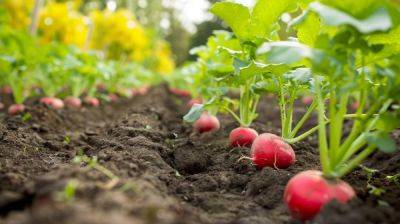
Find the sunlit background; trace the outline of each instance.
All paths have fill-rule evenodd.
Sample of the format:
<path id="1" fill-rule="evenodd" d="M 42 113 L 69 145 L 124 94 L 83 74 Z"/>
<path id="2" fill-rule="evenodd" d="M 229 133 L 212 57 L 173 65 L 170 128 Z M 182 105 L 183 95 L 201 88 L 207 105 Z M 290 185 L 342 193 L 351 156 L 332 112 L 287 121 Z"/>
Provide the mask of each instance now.
<path id="1" fill-rule="evenodd" d="M 173 68 L 192 58 L 188 53 L 189 49 L 205 43 L 208 36 L 216 29 L 224 29 L 220 22 L 215 19 L 208 11 L 210 6 L 216 0 L 38 0 L 3 0 L 2 7 L 12 26 L 21 29 L 30 29 L 44 42 L 59 41 L 63 43 L 75 45 L 83 49 L 100 50 L 105 57 L 117 59 L 139 61 L 150 61 L 155 70 L 164 73 L 172 72 Z M 36 2 L 40 2 L 38 19 L 36 28 L 32 28 L 33 10 Z M 236 0 L 244 4 L 251 5 L 255 1 L 249 0 Z"/>

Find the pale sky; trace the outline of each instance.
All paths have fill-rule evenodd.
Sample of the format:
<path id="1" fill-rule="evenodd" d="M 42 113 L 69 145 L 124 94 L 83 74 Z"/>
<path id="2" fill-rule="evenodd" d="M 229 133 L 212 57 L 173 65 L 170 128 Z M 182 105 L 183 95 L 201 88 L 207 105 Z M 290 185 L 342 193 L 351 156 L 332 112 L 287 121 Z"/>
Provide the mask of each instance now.
<path id="1" fill-rule="evenodd" d="M 178 10 L 178 14 L 179 18 L 184 26 L 191 32 L 195 32 L 195 25 L 212 18 L 212 16 L 209 12 L 210 4 L 207 0 L 163 0 L 163 4 L 166 6 L 172 6 Z M 255 4 L 255 0 L 232 0 L 232 1 L 251 7 Z"/>
<path id="2" fill-rule="evenodd" d="M 182 23 L 189 31 L 194 32 L 195 30 L 195 25 L 212 18 L 212 15 L 208 11 L 210 7 L 210 3 L 206 0 L 163 0 L 163 4 L 168 7 L 174 7 L 177 11 L 177 15 Z"/>

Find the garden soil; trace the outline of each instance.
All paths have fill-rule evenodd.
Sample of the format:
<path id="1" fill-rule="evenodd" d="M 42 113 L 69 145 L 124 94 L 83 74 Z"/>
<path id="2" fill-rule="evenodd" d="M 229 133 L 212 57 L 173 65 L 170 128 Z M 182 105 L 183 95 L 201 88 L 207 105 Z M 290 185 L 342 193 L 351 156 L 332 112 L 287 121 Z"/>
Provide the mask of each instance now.
<path id="1" fill-rule="evenodd" d="M 291 217 L 282 200 L 285 185 L 292 176 L 304 170 L 319 169 L 318 151 L 315 136 L 293 146 L 296 153 L 296 163 L 287 170 L 267 168 L 258 171 L 245 156 L 249 156 L 249 148 L 228 148 L 227 135 L 237 124 L 227 115 L 220 115 L 221 128 L 218 132 L 200 135 L 192 132 L 191 124 L 182 123 L 182 117 L 188 109 L 186 105 L 187 99 L 177 97 L 168 93 L 166 86 L 162 85 L 151 90 L 149 94 L 118 102 L 105 104 L 99 108 L 66 109 L 55 111 L 32 101 L 25 116 L 10 117 L 2 113 L 0 120 L 0 224 L 42 224 L 53 223 L 90 224 L 126 223 L 133 224 L 171 223 L 265 224 L 297 223 Z M 400 182 L 388 177 L 400 173 L 400 153 L 390 154 L 377 153 L 360 168 L 345 178 L 356 190 L 358 197 L 345 206 L 331 202 L 311 223 L 338 224 L 400 223 Z M 261 101 L 259 117 L 253 127 L 260 132 L 268 132 L 279 134 L 279 113 L 273 98 L 267 96 Z M 400 149 L 400 132 L 396 131 L 394 136 Z M 296 113 L 302 114 L 305 110 L 297 107 Z M 314 118 L 308 125 L 313 126 Z"/>

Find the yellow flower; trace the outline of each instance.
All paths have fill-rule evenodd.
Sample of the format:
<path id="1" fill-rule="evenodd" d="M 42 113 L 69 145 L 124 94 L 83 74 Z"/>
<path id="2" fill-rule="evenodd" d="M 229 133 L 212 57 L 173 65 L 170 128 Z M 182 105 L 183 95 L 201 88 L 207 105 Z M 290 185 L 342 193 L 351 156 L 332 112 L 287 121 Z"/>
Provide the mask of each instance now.
<path id="1" fill-rule="evenodd" d="M 3 6 L 6 10 L 9 15 L 10 19 L 10 25 L 15 28 L 27 28 L 30 24 L 31 20 L 30 18 L 31 12 L 33 8 L 34 2 L 34 0 L 3 0 Z"/>
<path id="2" fill-rule="evenodd" d="M 160 73 L 163 74 L 169 74 L 173 71 L 175 67 L 175 63 L 171 57 L 171 51 L 169 46 L 166 42 L 162 41 L 160 41 L 156 46 L 156 48 L 154 54 L 157 60 L 156 61 L 156 65 L 155 70 Z"/>
<path id="3" fill-rule="evenodd" d="M 150 46 L 149 39 L 144 28 L 140 25 L 130 11 L 121 9 L 113 12 L 107 10 L 101 11 L 92 11 L 91 18 L 93 25 L 93 33 L 91 41 L 91 47 L 95 49 L 107 51 L 108 58 L 120 58 L 122 55 L 136 61 L 142 61 L 145 57 L 144 53 Z"/>
<path id="4" fill-rule="evenodd" d="M 43 41 L 48 42 L 53 40 L 57 40 L 63 43 L 76 45 L 80 47 L 84 47 L 87 38 L 88 32 L 88 26 L 85 21 L 85 17 L 79 13 L 69 8 L 69 3 L 62 3 L 50 2 L 40 11 L 39 33 L 40 33 Z"/>

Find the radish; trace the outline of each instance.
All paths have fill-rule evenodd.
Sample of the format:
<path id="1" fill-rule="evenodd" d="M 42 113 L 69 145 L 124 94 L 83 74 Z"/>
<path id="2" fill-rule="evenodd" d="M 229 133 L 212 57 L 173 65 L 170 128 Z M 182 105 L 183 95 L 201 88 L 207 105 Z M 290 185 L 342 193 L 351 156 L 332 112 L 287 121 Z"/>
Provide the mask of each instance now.
<path id="1" fill-rule="evenodd" d="M 251 128 L 241 127 L 240 127 L 231 131 L 230 135 L 229 136 L 230 146 L 233 147 L 250 147 L 258 135 L 257 131 Z"/>
<path id="2" fill-rule="evenodd" d="M 194 104 L 201 104 L 202 102 L 202 100 L 200 99 L 191 99 L 187 104 L 187 105 L 190 109 Z"/>
<path id="3" fill-rule="evenodd" d="M 324 178 L 322 172 L 314 170 L 310 170 L 308 171 L 304 171 L 294 176 L 287 184 L 284 194 L 284 200 L 289 209 L 294 217 L 303 221 L 312 219 L 317 214 L 318 214 L 322 207 L 334 199 L 342 203 L 346 203 L 355 196 L 355 192 L 351 186 L 345 182 L 340 180 L 328 180 Z"/>
<path id="4" fill-rule="evenodd" d="M 181 89 L 175 88 L 169 88 L 169 91 L 173 94 L 179 96 L 185 97 L 189 97 L 191 95 L 189 91 Z"/>
<path id="5" fill-rule="evenodd" d="M 24 112 L 26 108 L 25 107 L 23 104 L 15 104 L 11 105 L 8 109 L 8 113 L 11 115 L 16 115 L 20 114 Z"/>
<path id="6" fill-rule="evenodd" d="M 84 102 L 89 105 L 94 107 L 98 107 L 100 105 L 100 101 L 96 98 L 95 97 L 91 97 L 87 96 L 86 98 L 85 96 Z"/>
<path id="7" fill-rule="evenodd" d="M 313 100 L 313 97 L 309 95 L 307 96 L 303 96 L 302 98 L 302 102 L 303 104 L 308 106 L 312 104 Z"/>
<path id="8" fill-rule="evenodd" d="M 77 108 L 81 107 L 82 103 L 80 99 L 76 97 L 71 96 L 64 99 L 64 101 L 65 105 L 72 108 Z"/>
<path id="9" fill-rule="evenodd" d="M 139 95 L 139 91 L 138 88 L 132 88 L 131 93 L 132 97 L 133 96 Z"/>
<path id="10" fill-rule="evenodd" d="M 271 167 L 282 169 L 287 168 L 295 162 L 295 155 L 294 151 L 290 145 L 285 142 L 282 138 L 276 135 L 268 133 L 265 133 L 258 136 L 253 142 L 251 149 L 251 157 L 253 162 L 256 167 L 260 169 L 266 166 Z"/>
<path id="11" fill-rule="evenodd" d="M 146 95 L 148 93 L 149 89 L 150 88 L 146 86 L 142 86 L 144 87 L 141 87 L 137 89 L 137 93 L 140 95 Z"/>
<path id="12" fill-rule="evenodd" d="M 13 93 L 11 92 L 13 92 L 11 87 L 9 86 L 4 86 L 1 88 L 1 92 L 4 94 L 9 95 Z"/>
<path id="13" fill-rule="evenodd" d="M 99 92 L 105 92 L 107 89 L 106 85 L 101 83 L 99 85 L 98 83 L 96 87 Z"/>
<path id="14" fill-rule="evenodd" d="M 109 93 L 108 96 L 109 101 L 112 102 L 117 102 L 119 98 L 117 94 L 113 93 Z"/>
<path id="15" fill-rule="evenodd" d="M 200 117 L 194 124 L 194 128 L 197 132 L 202 133 L 206 132 L 215 131 L 219 129 L 220 127 L 220 123 L 217 117 L 209 114 L 207 112 L 203 112 Z"/>
<path id="16" fill-rule="evenodd" d="M 60 99 L 53 97 L 44 97 L 40 99 L 40 103 L 41 103 L 55 109 L 60 109 L 64 107 L 64 102 Z"/>
<path id="17" fill-rule="evenodd" d="M 356 101 L 351 104 L 351 108 L 354 110 L 357 110 L 358 109 L 360 105 L 359 101 Z"/>

